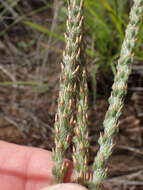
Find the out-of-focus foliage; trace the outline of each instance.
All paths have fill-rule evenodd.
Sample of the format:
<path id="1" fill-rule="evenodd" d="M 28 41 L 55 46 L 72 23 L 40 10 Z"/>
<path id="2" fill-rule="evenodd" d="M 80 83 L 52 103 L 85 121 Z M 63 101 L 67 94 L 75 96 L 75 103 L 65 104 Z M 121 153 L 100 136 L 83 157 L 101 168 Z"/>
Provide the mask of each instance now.
<path id="1" fill-rule="evenodd" d="M 129 11 L 132 4 L 131 1 L 127 0 L 122 1 L 118 0 L 85 0 L 85 4 L 86 10 L 85 14 L 86 24 L 86 34 L 88 37 L 89 42 L 88 47 L 88 52 L 93 60 L 93 57 L 97 59 L 99 65 L 102 66 L 106 71 L 106 68 L 111 68 L 114 73 L 115 71 L 116 60 L 119 55 L 119 53 L 122 41 L 123 41 L 125 29 L 128 22 L 129 17 Z M 140 32 L 140 36 L 138 40 L 138 46 L 136 49 L 136 60 L 143 60 L 143 57 L 140 50 L 141 50 L 141 45 L 143 41 L 143 27 L 142 27 Z"/>
<path id="2" fill-rule="evenodd" d="M 111 69 L 114 74 L 116 71 L 116 67 L 117 59 L 119 55 L 120 48 L 124 37 L 124 33 L 129 17 L 128 17 L 130 9 L 132 5 L 132 0 L 126 0 L 123 1 L 119 0 L 85 0 L 85 36 L 86 42 L 87 58 L 88 62 L 92 63 L 94 70 L 101 69 L 106 72 Z M 13 19 L 10 23 L 10 25 L 7 25 L 4 30 L 1 30 L 0 35 L 4 35 L 6 31 L 10 31 L 13 26 L 14 28 L 17 23 L 24 25 L 30 28 L 45 35 L 55 38 L 60 41 L 63 41 L 64 37 L 65 27 L 67 15 L 67 0 L 59 0 L 61 3 L 59 11 L 58 24 L 55 31 L 50 31 L 50 25 L 48 29 L 44 24 L 44 17 L 43 19 L 43 23 L 38 23 L 32 18 L 42 12 L 51 9 L 54 11 L 54 1 L 40 0 L 39 2 L 43 5 L 33 10 L 30 8 L 27 9 L 28 3 L 29 2 L 29 7 L 32 0 L 27 2 L 26 0 L 24 4 L 21 0 L 4 0 L 0 5 L 1 12 L 0 15 L 1 17 L 11 15 Z M 135 61 L 142 61 L 143 59 L 142 51 L 143 33 L 143 25 L 141 29 L 136 50 L 136 57 Z M 29 10 L 30 11 L 24 11 Z"/>

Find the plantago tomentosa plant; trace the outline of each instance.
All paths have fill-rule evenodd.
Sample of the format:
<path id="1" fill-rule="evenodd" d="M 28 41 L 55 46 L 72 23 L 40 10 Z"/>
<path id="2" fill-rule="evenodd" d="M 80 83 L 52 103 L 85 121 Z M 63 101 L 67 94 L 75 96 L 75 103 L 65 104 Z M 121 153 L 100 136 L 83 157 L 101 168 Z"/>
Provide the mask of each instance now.
<path id="1" fill-rule="evenodd" d="M 67 31 L 65 35 L 66 45 L 65 50 L 63 54 L 63 60 L 61 64 L 62 69 L 61 78 L 60 90 L 58 103 L 58 107 L 55 124 L 55 144 L 56 146 L 54 152 L 54 158 L 55 164 L 54 173 L 58 182 L 63 182 L 64 178 L 67 168 L 64 161 L 66 151 L 70 144 L 70 142 L 71 136 L 73 132 L 73 128 L 75 124 L 75 119 L 74 112 L 76 104 L 77 82 L 79 73 L 81 73 L 80 68 L 80 64 L 81 64 L 80 60 L 81 52 L 80 50 L 82 37 L 82 27 L 83 19 L 82 12 L 83 4 L 83 0 L 68 0 L 68 5 L 69 3 L 68 10 Z"/>
<path id="2" fill-rule="evenodd" d="M 67 28 L 67 32 L 65 36 L 66 40 L 66 48 L 63 56 L 61 80 L 60 92 L 55 127 L 55 143 L 56 145 L 54 153 L 54 158 L 55 164 L 54 173 L 58 182 L 62 182 L 67 168 L 64 162 L 65 153 L 70 143 L 69 139 L 74 130 L 75 136 L 73 139 L 74 144 L 73 159 L 75 170 L 75 177 L 77 182 L 84 184 L 87 179 L 86 174 L 88 174 L 87 159 L 88 140 L 87 121 L 87 91 L 86 74 L 84 66 L 82 63 L 81 54 L 82 28 L 82 24 L 83 20 L 82 13 L 83 0 L 69 0 Z M 114 144 L 113 143 L 113 136 L 118 130 L 118 119 L 121 114 L 121 110 L 124 104 L 124 100 L 127 90 L 127 83 L 131 70 L 131 65 L 133 61 L 133 54 L 136 40 L 139 29 L 139 25 L 143 11 L 143 0 L 134 0 L 134 5 L 130 14 L 130 21 L 126 31 L 125 38 L 121 49 L 120 58 L 118 62 L 117 71 L 112 88 L 112 92 L 109 101 L 109 107 L 103 124 L 104 128 L 104 134 L 100 136 L 99 141 L 100 147 L 93 165 L 93 180 L 88 182 L 91 189 L 96 190 L 101 190 L 101 184 L 106 176 L 107 170 L 106 164 L 112 152 Z M 77 111 L 76 118 L 74 112 L 77 107 Z M 77 94 L 79 90 L 79 96 Z"/>
<path id="3" fill-rule="evenodd" d="M 129 76 L 131 72 L 131 68 L 133 61 L 135 43 L 137 38 L 137 36 L 139 29 L 139 24 L 141 20 L 141 17 L 143 13 L 143 0 L 134 0 L 134 4 L 130 14 L 130 21 L 128 26 L 127 27 L 124 41 L 121 49 L 120 58 L 118 62 L 117 71 L 112 88 L 112 92 L 110 97 L 109 100 L 109 104 L 110 104 L 107 112 L 105 118 L 103 125 L 104 125 L 104 134 L 100 136 L 99 142 L 100 146 L 100 148 L 95 159 L 93 167 L 94 172 L 93 175 L 93 180 L 92 189 L 95 190 L 101 190 L 101 184 L 103 180 L 106 176 L 107 170 L 106 165 L 109 158 L 112 152 L 113 146 L 114 146 L 113 139 L 113 135 L 117 132 L 118 128 L 118 121 L 119 117 L 121 114 L 121 110 L 124 104 L 123 100 L 126 94 L 127 90 L 127 83 Z"/>

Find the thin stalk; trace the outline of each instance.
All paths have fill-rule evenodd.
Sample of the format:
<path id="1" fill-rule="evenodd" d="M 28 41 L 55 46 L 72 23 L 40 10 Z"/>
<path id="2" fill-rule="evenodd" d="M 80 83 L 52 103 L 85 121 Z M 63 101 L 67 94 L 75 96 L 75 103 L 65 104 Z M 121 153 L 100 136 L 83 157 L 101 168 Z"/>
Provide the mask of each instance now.
<path id="1" fill-rule="evenodd" d="M 130 21 L 127 27 L 124 41 L 122 46 L 117 68 L 117 73 L 115 77 L 111 95 L 109 99 L 109 107 L 105 117 L 104 124 L 103 122 L 104 130 L 104 134 L 100 136 L 99 140 L 100 148 L 95 159 L 93 166 L 93 179 L 91 187 L 91 189 L 96 190 L 101 190 L 101 184 L 107 174 L 107 169 L 106 165 L 109 158 L 113 150 L 114 143 L 113 142 L 113 138 L 114 134 L 118 131 L 118 121 L 119 117 L 121 114 L 121 110 L 124 104 L 124 98 L 127 92 L 127 83 L 129 76 L 131 72 L 131 68 L 133 61 L 133 56 L 135 44 L 139 30 L 139 26 L 143 12 L 143 0 L 134 0 L 134 4 L 131 10 L 130 17 Z"/>
<path id="2" fill-rule="evenodd" d="M 79 74 L 80 62 L 80 57 L 81 53 L 80 49 L 82 37 L 82 25 L 83 21 L 82 12 L 83 4 L 83 0 L 68 0 L 68 14 L 67 27 L 67 31 L 65 35 L 66 46 L 63 55 L 63 60 L 61 64 L 62 71 L 60 81 L 60 89 L 58 103 L 58 108 L 55 121 L 55 149 L 53 153 L 53 157 L 55 164 L 55 166 L 53 172 L 56 178 L 57 183 L 58 182 L 63 182 L 67 170 L 67 166 L 64 161 L 67 148 L 69 147 L 71 139 L 71 134 L 73 134 L 73 129 L 75 125 L 75 113 L 74 113 L 76 102 L 77 84 L 77 79 Z"/>

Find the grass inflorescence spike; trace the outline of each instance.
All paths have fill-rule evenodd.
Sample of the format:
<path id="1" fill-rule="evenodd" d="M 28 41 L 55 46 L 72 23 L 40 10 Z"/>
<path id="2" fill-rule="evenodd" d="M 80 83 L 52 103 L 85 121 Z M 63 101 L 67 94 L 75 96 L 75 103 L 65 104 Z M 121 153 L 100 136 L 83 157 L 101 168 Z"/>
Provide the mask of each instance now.
<path id="1" fill-rule="evenodd" d="M 75 135 L 73 139 L 74 143 L 73 156 L 73 162 L 75 170 L 75 174 L 74 172 L 75 177 L 75 181 L 82 184 L 86 184 L 86 181 L 88 181 L 87 177 L 88 169 L 88 150 L 89 146 L 88 131 L 87 124 L 88 126 L 88 117 L 87 113 L 88 109 L 88 97 L 87 78 L 87 74 L 85 68 L 83 68 L 81 75 L 81 79 L 79 83 L 79 94 L 77 104 L 77 123 L 75 127 Z"/>
<path id="2" fill-rule="evenodd" d="M 94 170 L 93 175 L 93 179 L 91 187 L 94 190 L 102 190 L 101 185 L 102 181 L 106 178 L 107 173 L 107 169 L 106 165 L 109 158 L 112 152 L 113 147 L 114 145 L 113 138 L 114 134 L 118 131 L 118 121 L 119 117 L 121 114 L 121 110 L 124 104 L 124 98 L 127 92 L 127 82 L 130 74 L 133 61 L 134 51 L 135 44 L 139 30 L 140 23 L 142 14 L 143 14 L 143 0 L 134 0 L 134 4 L 131 10 L 130 16 L 130 20 L 126 30 L 125 37 L 121 50 L 120 56 L 117 67 L 117 71 L 112 88 L 112 92 L 110 97 L 109 100 L 109 107 L 105 117 L 104 124 L 103 122 L 104 130 L 104 134 L 100 136 L 99 141 L 99 143 L 100 147 L 94 162 L 93 169 Z"/>
<path id="3" fill-rule="evenodd" d="M 75 124 L 75 116 L 74 112 L 76 105 L 77 84 L 78 77 L 79 73 L 80 64 L 80 60 L 82 35 L 82 28 L 83 18 L 82 14 L 83 4 L 83 0 L 68 0 L 68 11 L 67 30 L 65 36 L 66 45 L 65 50 L 63 54 L 63 59 L 61 65 L 62 73 L 61 71 L 60 86 L 60 90 L 58 102 L 58 108 L 55 121 L 55 149 L 53 152 L 53 156 L 55 164 L 53 171 L 54 174 L 57 182 L 63 182 L 64 178 L 67 168 L 64 161 L 67 148 L 69 147 Z"/>

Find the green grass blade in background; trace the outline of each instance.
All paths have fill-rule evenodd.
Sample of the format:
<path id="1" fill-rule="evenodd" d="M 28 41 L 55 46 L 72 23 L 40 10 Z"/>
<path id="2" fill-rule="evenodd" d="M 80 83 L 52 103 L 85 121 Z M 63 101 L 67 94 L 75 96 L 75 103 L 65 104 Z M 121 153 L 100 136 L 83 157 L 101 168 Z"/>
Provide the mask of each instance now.
<path id="1" fill-rule="evenodd" d="M 59 35 L 55 33 L 51 32 L 46 28 L 45 27 L 35 23 L 28 21 L 24 21 L 22 22 L 28 26 L 30 26 L 30 27 L 43 33 L 51 36 L 61 41 L 64 41 L 64 38 L 63 38 Z"/>

